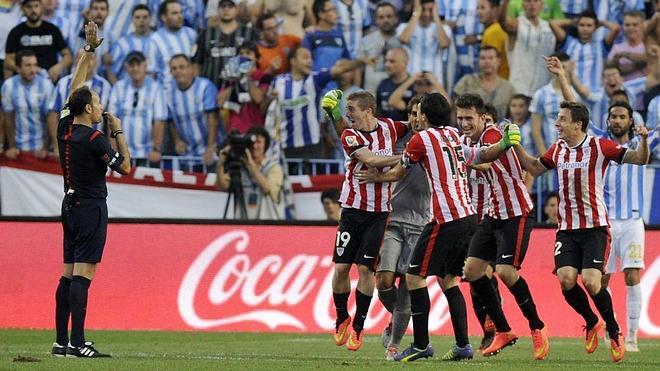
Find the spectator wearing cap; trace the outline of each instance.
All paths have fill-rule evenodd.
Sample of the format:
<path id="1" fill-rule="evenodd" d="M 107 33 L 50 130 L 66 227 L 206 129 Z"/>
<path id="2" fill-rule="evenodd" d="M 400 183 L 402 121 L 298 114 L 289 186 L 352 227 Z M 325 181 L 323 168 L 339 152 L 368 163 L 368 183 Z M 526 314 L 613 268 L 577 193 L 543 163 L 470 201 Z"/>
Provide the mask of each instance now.
<path id="1" fill-rule="evenodd" d="M 146 59 L 143 53 L 139 51 L 132 51 L 125 58 L 125 70 L 128 77 L 118 81 L 113 87 L 110 96 L 108 110 L 113 113 L 124 123 L 123 129 L 127 145 L 133 158 L 142 160 L 147 159 L 151 163 L 160 162 L 165 123 L 167 119 L 167 108 L 162 85 L 153 78 L 147 76 L 146 65 Z"/>
<path id="2" fill-rule="evenodd" d="M 358 50 L 357 56 L 360 58 L 375 58 L 375 64 L 366 66 L 364 73 L 364 89 L 371 92 L 375 92 L 381 81 L 388 77 L 388 72 L 386 69 L 386 54 L 389 50 L 402 46 L 399 40 L 396 36 L 396 30 L 398 23 L 397 9 L 390 2 L 381 2 L 375 7 L 374 20 L 377 29 L 366 35 Z"/>
<path id="3" fill-rule="evenodd" d="M 478 56 L 479 44 L 478 36 L 483 32 L 483 26 L 480 22 L 477 13 L 477 6 L 478 0 L 438 0 L 439 8 L 435 9 L 453 31 L 453 39 L 458 57 L 458 63 L 457 78 L 475 71 Z"/>
<path id="4" fill-rule="evenodd" d="M 49 133 L 55 154 L 59 155 L 57 143 L 56 131 L 59 119 L 59 115 L 65 104 L 70 92 L 71 81 L 73 76 L 69 74 L 58 81 L 53 91 L 48 100 L 48 114 L 47 119 L 48 123 Z M 112 86 L 107 80 L 99 75 L 97 69 L 97 60 L 93 59 L 87 64 L 88 70 L 85 75 L 87 78 L 84 85 L 96 92 L 99 96 L 101 105 L 107 107 Z M 79 56 L 76 60 L 80 60 Z"/>
<path id="5" fill-rule="evenodd" d="M 571 58 L 571 60 L 575 61 L 577 74 L 583 84 L 593 90 L 602 86 L 601 76 L 604 66 L 607 54 L 620 30 L 620 26 L 614 22 L 603 21 L 599 21 L 595 13 L 590 10 L 585 10 L 576 19 L 556 20 L 550 21 L 550 26 L 556 37 L 558 43 L 561 43 L 561 50 L 565 51 Z M 570 36 L 563 27 L 569 26 L 569 25 L 576 25 L 578 37 Z M 609 29 L 609 33 L 603 37 L 595 31 L 599 26 L 603 26 Z"/>
<path id="6" fill-rule="evenodd" d="M 28 49 L 35 53 L 39 66 L 48 71 L 49 78 L 55 83 L 72 63 L 71 53 L 59 29 L 53 24 L 42 19 L 43 9 L 40 0 L 23 0 L 21 9 L 27 20 L 19 24 L 11 30 L 7 38 L 4 68 L 4 77 L 9 78 L 17 71 L 14 59 L 17 52 Z"/>
<path id="7" fill-rule="evenodd" d="M 217 86 L 221 85 L 222 79 L 221 75 L 227 61 L 238 54 L 238 47 L 248 41 L 253 42 L 257 42 L 257 36 L 250 24 L 243 24 L 238 21 L 238 8 L 235 0 L 220 0 L 218 7 L 218 15 L 219 21 L 218 25 L 201 31 L 196 42 L 196 52 L 192 60 L 199 76 L 202 76 L 210 80 Z"/>
<path id="8" fill-rule="evenodd" d="M 643 12 L 639 11 L 629 11 L 624 14 L 623 21 L 623 28 L 624 40 L 618 43 L 614 44 L 608 55 L 608 62 L 617 64 L 620 68 L 624 79 L 626 81 L 645 76 L 645 69 L 647 62 L 646 48 L 644 42 L 644 24 L 645 16 Z"/>
<path id="9" fill-rule="evenodd" d="M 509 18 L 506 11 L 508 4 L 508 0 L 503 0 L 501 4 L 498 21 L 508 35 L 509 55 L 509 66 L 511 71 L 516 71 L 511 75 L 509 80 L 517 93 L 532 96 L 539 89 L 552 80 L 550 74 L 546 69 L 541 56 L 546 56 L 554 53 L 556 39 L 548 22 L 539 17 L 543 5 L 542 0 L 523 0 L 524 13 L 516 18 Z"/>
<path id="10" fill-rule="evenodd" d="M 501 62 L 498 71 L 499 76 L 505 79 L 509 79 L 509 64 L 507 54 L 507 42 L 508 36 L 498 21 L 499 11 L 500 13 L 499 0 L 479 0 L 477 10 L 480 22 L 485 26 L 481 41 L 481 47 L 485 47 L 490 46 L 495 48 L 500 56 Z"/>
<path id="11" fill-rule="evenodd" d="M 158 6 L 158 13 L 159 19 L 163 22 L 163 26 L 151 34 L 147 57 L 147 68 L 149 72 L 154 73 L 158 80 L 162 80 L 171 76 L 169 66 L 167 65 L 174 55 L 181 54 L 192 57 L 194 50 L 196 35 L 195 31 L 191 27 L 184 26 L 183 9 L 178 0 L 165 0 Z"/>
<path id="12" fill-rule="evenodd" d="M 286 34 L 280 34 L 279 30 L 281 23 L 273 13 L 264 13 L 257 19 L 256 28 L 260 31 L 261 35 L 260 39 L 257 45 L 259 56 L 258 65 L 261 70 L 273 76 L 284 73 L 289 72 L 290 68 L 288 57 L 288 53 L 299 46 L 301 42 L 300 38 L 294 35 Z"/>
<path id="13" fill-rule="evenodd" d="M 497 49 L 492 46 L 484 46 L 479 53 L 479 72 L 463 76 L 457 83 L 454 88 L 454 94 L 461 95 L 471 93 L 480 95 L 485 103 L 491 103 L 496 109 L 499 117 L 504 117 L 510 97 L 514 94 L 514 88 L 508 80 L 500 77 L 497 73 L 502 62 Z"/>
<path id="14" fill-rule="evenodd" d="M 109 53 L 106 53 L 103 59 L 108 80 L 113 84 L 120 79 L 126 78 L 127 74 L 124 68 L 127 55 L 133 51 L 138 51 L 145 55 L 149 55 L 150 39 L 152 32 L 150 27 L 151 21 L 151 12 L 148 6 L 142 4 L 138 4 L 133 8 L 132 15 L 132 23 L 134 31 L 118 39 L 114 44 Z"/>
<path id="15" fill-rule="evenodd" d="M 443 80 L 444 73 L 443 62 L 443 50 L 449 47 L 451 42 L 444 29 L 443 23 L 439 17 L 436 4 L 434 0 L 416 0 L 412 16 L 407 23 L 400 24 L 397 29 L 397 34 L 401 43 L 403 44 L 409 57 L 408 70 L 409 74 L 417 74 L 418 72 L 427 71 L 433 73 L 437 79 Z"/>
<path id="16" fill-rule="evenodd" d="M 5 154 L 9 159 L 15 159 L 20 151 L 26 151 L 33 152 L 37 158 L 45 158 L 48 151 L 48 133 L 44 124 L 47 111 L 46 102 L 53 89 L 51 81 L 42 74 L 38 73 L 39 68 L 37 61 L 36 53 L 28 49 L 16 53 L 16 65 L 18 74 L 4 81 L 1 91 L 2 99 L 2 105 L 5 117 L 6 138 L 8 143 L 8 148 Z"/>
<path id="17" fill-rule="evenodd" d="M 243 63 L 249 63 L 250 69 L 242 73 L 235 79 L 225 83 L 225 85 L 218 96 L 218 105 L 223 111 L 229 113 L 225 116 L 226 132 L 230 132 L 236 130 L 241 133 L 245 133 L 252 127 L 262 127 L 264 123 L 265 117 L 260 106 L 263 101 L 271 80 L 264 72 L 257 68 L 257 61 L 260 57 L 255 42 L 247 42 L 240 46 L 238 50 L 239 58 L 243 58 Z"/>

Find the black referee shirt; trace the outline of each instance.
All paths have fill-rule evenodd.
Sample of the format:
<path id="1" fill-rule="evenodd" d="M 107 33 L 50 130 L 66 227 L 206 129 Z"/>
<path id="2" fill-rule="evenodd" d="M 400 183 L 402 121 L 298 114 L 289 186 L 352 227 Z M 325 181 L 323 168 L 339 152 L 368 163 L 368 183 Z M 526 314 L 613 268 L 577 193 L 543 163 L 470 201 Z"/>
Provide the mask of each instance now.
<path id="1" fill-rule="evenodd" d="M 107 166 L 118 172 L 124 157 L 112 148 L 108 140 L 102 132 L 86 126 L 73 123 L 73 116 L 66 105 L 61 112 L 57 130 L 57 135 L 59 150 L 60 163 L 63 170 L 64 182 L 64 192 L 72 188 L 79 197 L 86 198 L 105 199 L 107 195 L 106 178 Z"/>

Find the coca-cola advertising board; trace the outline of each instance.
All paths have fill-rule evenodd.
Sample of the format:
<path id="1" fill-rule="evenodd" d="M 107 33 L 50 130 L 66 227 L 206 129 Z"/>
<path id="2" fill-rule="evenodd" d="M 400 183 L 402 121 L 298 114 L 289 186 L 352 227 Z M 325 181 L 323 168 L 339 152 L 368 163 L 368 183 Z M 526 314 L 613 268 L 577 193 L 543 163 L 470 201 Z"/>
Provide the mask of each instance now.
<path id="1" fill-rule="evenodd" d="M 111 224 L 103 260 L 90 289 L 87 326 L 96 329 L 310 332 L 315 333 L 330 331 L 334 323 L 331 283 L 333 268 L 331 255 L 336 235 L 336 228 L 324 226 L 272 226 L 149 224 Z M 0 298 L 3 308 L 0 324 L 2 328 L 49 328 L 53 327 L 54 295 L 61 269 L 61 225 L 54 222 L 0 222 L 0 252 L 2 259 Z M 552 275 L 554 230 L 535 228 L 521 273 L 527 280 L 542 318 L 553 336 L 580 336 L 582 321 L 564 301 L 556 277 Z M 660 231 L 647 231 L 646 268 L 642 276 L 643 305 L 640 323 L 640 337 L 660 336 L 660 293 L 656 287 L 660 281 Z M 429 323 L 430 330 L 436 334 L 451 334 L 451 326 L 446 301 L 434 280 L 428 279 L 432 306 Z M 509 292 L 500 284 L 504 300 L 504 309 L 514 329 L 523 335 L 528 331 L 527 323 Z M 368 332 L 379 333 L 390 318 L 375 296 L 365 325 Z M 613 300 L 621 323 L 625 327 L 625 288 L 620 273 L 612 281 Z M 478 334 L 480 329 L 473 315 L 469 315 L 470 334 Z M 469 287 L 462 283 L 461 287 L 470 308 Z M 354 306 L 351 294 L 351 313 Z"/>

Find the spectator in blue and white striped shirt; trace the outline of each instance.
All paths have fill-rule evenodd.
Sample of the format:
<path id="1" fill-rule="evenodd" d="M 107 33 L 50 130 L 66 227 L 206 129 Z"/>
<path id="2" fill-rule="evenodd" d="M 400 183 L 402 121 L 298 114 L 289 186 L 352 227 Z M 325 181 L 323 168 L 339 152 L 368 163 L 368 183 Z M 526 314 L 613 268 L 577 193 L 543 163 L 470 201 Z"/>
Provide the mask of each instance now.
<path id="1" fill-rule="evenodd" d="M 178 54 L 173 56 L 169 63 L 172 79 L 165 82 L 165 98 L 167 103 L 169 119 L 173 121 L 176 128 L 175 147 L 177 154 L 189 156 L 203 156 L 203 160 L 206 165 L 212 164 L 218 138 L 218 118 L 217 89 L 210 80 L 202 77 L 195 77 L 191 60 L 186 54 Z"/>
<path id="2" fill-rule="evenodd" d="M 151 33 L 150 25 L 151 21 L 151 13 L 148 7 L 143 4 L 138 4 L 133 8 L 132 17 L 132 22 L 134 31 L 120 38 L 114 44 L 112 50 L 103 57 L 105 67 L 106 75 L 109 81 L 114 84 L 117 80 L 126 78 L 127 74 L 124 68 L 124 63 L 127 55 L 133 51 L 138 51 L 145 55 L 149 54 L 150 39 Z"/>
<path id="3" fill-rule="evenodd" d="M 39 69 L 36 54 L 30 50 L 24 50 L 17 53 L 15 60 L 18 74 L 4 81 L 1 91 L 8 148 L 5 154 L 8 159 L 16 159 L 20 151 L 34 152 L 35 156 L 42 159 L 46 157 L 48 152 L 48 136 L 45 121 L 47 109 L 46 102 L 54 87 L 47 75 L 38 73 Z"/>
<path id="4" fill-rule="evenodd" d="M 147 57 L 148 67 L 148 71 L 156 74 L 157 78 L 162 79 L 170 77 L 170 69 L 167 64 L 175 54 L 183 54 L 189 57 L 192 57 L 197 36 L 194 29 L 184 26 L 183 10 L 181 4 L 176 0 L 164 0 L 159 7 L 159 17 L 163 22 L 164 26 L 152 34 Z"/>
<path id="5" fill-rule="evenodd" d="M 606 267 L 606 273 L 603 277 L 604 287 L 608 286 L 610 274 L 623 270 L 626 285 L 627 327 L 625 347 L 627 351 L 639 351 L 637 344 L 637 333 L 642 303 L 642 294 L 640 284 L 640 270 L 644 268 L 644 223 L 642 219 L 644 212 L 645 186 L 645 166 L 638 166 L 630 164 L 617 164 L 612 161 L 607 169 L 604 181 L 604 199 L 607 206 L 609 222 L 611 226 L 612 238 L 612 249 Z M 626 148 L 635 149 L 641 145 L 649 145 L 649 154 L 659 143 L 657 132 L 650 133 L 647 139 L 643 141 L 634 129 L 636 124 L 632 119 L 632 107 L 626 103 L 616 102 L 609 107 L 608 116 L 608 131 L 606 136 Z M 617 268 L 617 260 L 621 261 L 620 270 Z"/>
<path id="6" fill-rule="evenodd" d="M 578 18 L 579 14 L 588 9 L 589 0 L 560 0 L 561 8 L 564 14 L 568 18 Z"/>
<path id="7" fill-rule="evenodd" d="M 102 62 L 103 55 L 109 51 L 113 41 L 108 36 L 105 29 L 105 22 L 109 14 L 109 5 L 108 0 L 91 0 L 89 8 L 86 14 L 90 21 L 93 21 L 98 27 L 98 33 L 99 37 L 103 37 L 107 39 L 96 49 L 95 53 L 97 61 L 97 73 L 105 76 L 103 61 Z M 79 29 L 77 33 L 72 35 L 72 51 L 79 51 L 86 43 L 84 29 Z"/>
<path id="8" fill-rule="evenodd" d="M 114 114 L 124 123 L 123 127 L 127 144 L 132 157 L 138 159 L 147 158 L 150 163 L 159 163 L 161 156 L 161 151 L 164 132 L 164 124 L 167 119 L 167 106 L 161 84 L 155 80 L 146 76 L 146 58 L 140 51 L 133 51 L 126 57 L 125 66 L 128 77 L 117 82 L 112 89 L 108 110 Z"/>
<path id="9" fill-rule="evenodd" d="M 443 18 L 445 23 L 451 27 L 453 31 L 453 38 L 457 53 L 458 59 L 458 69 L 456 75 L 457 80 L 463 76 L 477 71 L 477 66 L 480 40 L 478 36 L 482 34 L 484 28 L 479 19 L 477 11 L 478 0 L 437 0 L 439 7 L 439 13 Z"/>
<path id="10" fill-rule="evenodd" d="M 206 12 L 206 6 L 203 4 L 207 1 L 201 0 L 178 0 L 179 4 L 181 4 L 182 8 L 185 26 L 198 30 L 207 28 L 207 22 L 205 14 Z M 152 13 L 158 12 L 159 7 L 163 0 L 148 0 L 148 4 L 151 9 Z M 163 23 L 162 19 L 157 19 L 155 25 L 157 28 L 161 27 Z"/>
<path id="11" fill-rule="evenodd" d="M 576 64 L 576 70 L 581 82 L 592 90 L 595 90 L 602 86 L 601 76 L 606 59 L 607 54 L 612 46 L 620 30 L 620 26 L 614 22 L 604 21 L 599 21 L 594 12 L 590 10 L 580 13 L 579 17 L 574 20 L 569 19 L 559 20 L 551 20 L 550 25 L 558 43 L 563 43 L 561 49 L 567 53 Z M 567 34 L 565 27 L 576 23 L 578 36 L 577 38 Z M 599 26 L 603 26 L 609 29 L 610 32 L 603 38 L 596 34 L 596 30 Z"/>
<path id="12" fill-rule="evenodd" d="M 333 0 L 335 6 L 337 10 L 338 20 L 337 26 L 342 32 L 351 56 L 355 58 L 363 40 L 363 30 L 367 30 L 371 26 L 372 22 L 371 17 L 368 11 L 368 0 Z"/>
<path id="13" fill-rule="evenodd" d="M 444 76 L 442 56 L 442 50 L 450 46 L 450 40 L 447 36 L 443 28 L 443 24 L 439 17 L 435 0 L 415 0 L 415 7 L 412 15 L 408 22 L 400 24 L 397 30 L 397 35 L 408 53 L 409 58 L 408 73 L 413 74 L 424 71 L 428 71 L 433 73 L 437 79 L 444 82 Z"/>
<path id="14" fill-rule="evenodd" d="M 292 72 L 276 76 L 271 85 L 271 92 L 276 95 L 280 106 L 280 141 L 287 158 L 320 158 L 322 153 L 321 138 L 320 116 L 318 110 L 320 94 L 323 88 L 332 78 L 336 78 L 345 72 L 354 70 L 365 65 L 367 61 L 361 60 L 340 60 L 329 70 L 323 70 L 316 72 L 312 72 L 313 62 L 311 52 L 302 46 L 291 51 L 289 58 Z"/>
<path id="15" fill-rule="evenodd" d="M 138 5 L 145 5 L 149 14 L 152 14 L 151 8 L 147 5 L 149 0 L 114 0 L 120 4 L 111 7 L 111 13 L 108 17 L 106 23 L 105 35 L 114 42 L 135 31 L 133 17 L 135 9 Z M 151 25 L 151 18 L 150 21 L 150 27 Z"/>
<path id="16" fill-rule="evenodd" d="M 72 51 L 74 46 L 71 31 L 72 33 L 72 29 L 71 22 L 68 18 L 63 16 L 57 12 L 58 4 L 58 0 L 41 0 L 43 10 L 42 19 L 49 22 L 53 24 L 60 30 L 63 37 L 65 41 Z M 73 36 L 77 37 L 74 33 Z"/>
<path id="17" fill-rule="evenodd" d="M 91 0 L 59 0 L 59 4 L 57 8 L 56 14 L 61 17 L 68 19 L 70 28 L 68 32 L 73 44 L 79 32 L 83 29 L 84 15 L 85 10 L 89 8 Z M 77 51 L 77 45 L 71 45 L 73 51 Z M 63 35 L 64 31 L 62 31 Z"/>
<path id="18" fill-rule="evenodd" d="M 649 129 L 658 129 L 658 125 L 660 122 L 660 96 L 656 96 L 656 97 L 652 99 L 649 103 L 647 110 L 647 120 L 646 124 Z"/>
<path id="19" fill-rule="evenodd" d="M 70 94 L 70 88 L 73 75 L 70 74 L 60 79 L 56 85 L 52 93 L 48 98 L 48 111 L 47 118 L 50 138 L 54 151 L 55 155 L 59 155 L 58 147 L 58 142 L 56 136 L 56 131 L 59 120 L 59 115 L 65 104 L 67 98 Z M 84 84 L 98 94 L 102 106 L 107 107 L 109 100 L 111 89 L 111 84 L 97 73 L 97 60 L 95 59 L 88 62 L 88 70 L 86 74 L 87 80 Z M 76 56 L 76 61 L 80 60 L 80 56 Z M 95 129 L 99 124 L 94 124 Z"/>

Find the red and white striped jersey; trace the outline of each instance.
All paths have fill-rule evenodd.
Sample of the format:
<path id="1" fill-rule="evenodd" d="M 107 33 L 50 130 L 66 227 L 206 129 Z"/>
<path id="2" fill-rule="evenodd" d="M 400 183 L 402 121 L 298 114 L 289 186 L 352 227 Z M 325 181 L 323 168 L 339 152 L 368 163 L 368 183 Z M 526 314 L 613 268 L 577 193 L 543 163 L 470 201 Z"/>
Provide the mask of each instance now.
<path id="1" fill-rule="evenodd" d="M 523 215 L 527 215 L 533 208 L 533 203 L 530 197 L 523 179 L 523 172 L 517 156 L 513 150 L 507 150 L 500 158 L 490 163 L 490 169 L 483 173 L 488 181 L 490 193 L 490 204 L 487 211 L 488 215 L 496 219 L 504 220 Z M 469 143 L 475 147 L 487 146 L 494 144 L 500 141 L 502 137 L 501 130 L 495 125 L 490 124 L 486 126 L 480 138 L 478 143 Z M 468 143 L 470 138 L 466 138 Z"/>
<path id="2" fill-rule="evenodd" d="M 479 223 L 488 213 L 490 202 L 490 190 L 487 179 L 484 173 L 474 169 L 470 169 L 469 172 L 468 182 L 470 193 L 471 203 L 476 212 Z"/>
<path id="3" fill-rule="evenodd" d="M 405 151 L 403 161 L 406 166 L 413 163 L 421 163 L 425 170 L 432 193 L 432 217 L 440 224 L 463 218 L 475 214 L 470 198 L 467 177 L 467 165 L 475 160 L 477 152 L 473 151 L 464 152 L 458 130 L 452 127 L 434 127 L 414 135 L 409 142 Z"/>
<path id="4" fill-rule="evenodd" d="M 571 230 L 609 226 L 606 205 L 604 201 L 604 180 L 606 171 L 610 161 L 621 163 L 627 149 L 612 140 L 601 138 L 597 138 L 587 135 L 583 141 L 575 147 L 569 147 L 564 140 L 559 140 L 543 155 L 538 159 L 548 169 L 556 168 L 559 186 L 558 223 L 559 230 Z"/>
<path id="5" fill-rule="evenodd" d="M 375 130 L 368 132 L 351 129 L 345 129 L 342 135 L 341 140 L 344 151 L 346 171 L 340 198 L 341 205 L 345 208 L 352 208 L 372 212 L 387 212 L 391 211 L 390 203 L 392 191 L 392 183 L 388 182 L 380 183 L 370 183 L 360 184 L 354 175 L 356 171 L 368 169 L 363 163 L 353 157 L 356 152 L 365 148 L 377 156 L 388 156 L 393 155 L 396 141 L 407 133 L 408 128 L 406 124 L 388 119 L 379 119 Z M 382 170 L 387 171 L 388 167 Z"/>

